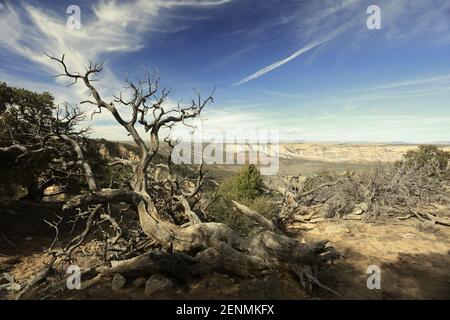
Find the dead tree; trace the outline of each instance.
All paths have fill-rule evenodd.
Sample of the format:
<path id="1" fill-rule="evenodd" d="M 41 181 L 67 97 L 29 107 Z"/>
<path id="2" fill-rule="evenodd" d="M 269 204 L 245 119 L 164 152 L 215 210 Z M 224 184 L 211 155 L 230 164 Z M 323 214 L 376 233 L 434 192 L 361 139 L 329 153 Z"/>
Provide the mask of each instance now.
<path id="1" fill-rule="evenodd" d="M 279 199 L 277 203 L 281 209 L 280 211 L 279 218 L 284 225 L 289 225 L 293 223 L 303 223 L 302 228 L 309 229 L 314 228 L 313 224 L 322 221 L 327 218 L 328 210 L 328 202 L 337 194 L 333 191 L 344 181 L 344 177 L 331 177 L 318 175 L 317 177 L 310 178 L 300 175 L 294 176 L 282 177 L 271 184 L 271 188 L 275 193 L 275 197 Z"/>
<path id="2" fill-rule="evenodd" d="M 89 164 L 84 159 L 83 151 L 76 139 L 68 135 L 59 135 L 76 151 L 78 164 L 83 170 L 90 191 L 74 197 L 64 205 L 65 210 L 93 206 L 86 221 L 87 225 L 84 232 L 71 241 L 64 251 L 66 254 L 71 252 L 85 240 L 90 228 L 100 216 L 104 206 L 114 203 L 127 203 L 136 210 L 142 230 L 151 240 L 164 246 L 171 252 L 188 255 L 195 267 L 196 272 L 204 273 L 210 270 L 217 270 L 242 276 L 260 276 L 274 269 L 292 272 L 302 280 L 304 285 L 313 283 L 318 284 L 317 273 L 319 266 L 333 259 L 334 252 L 326 241 L 307 244 L 287 236 L 256 212 L 236 203 L 240 211 L 261 225 L 266 230 L 245 239 L 239 236 L 225 224 L 204 221 L 199 213 L 201 189 L 205 181 L 205 174 L 202 164 L 198 169 L 196 179 L 187 179 L 177 174 L 169 158 L 165 166 L 152 162 L 160 149 L 160 133 L 163 128 L 171 128 L 177 124 L 188 125 L 187 121 L 198 117 L 207 104 L 214 101 L 212 95 L 203 100 L 199 94 L 187 106 L 165 107 L 170 90 L 159 88 L 159 77 L 147 74 L 145 79 L 134 82 L 127 80 L 126 92 L 118 94 L 112 101 L 106 101 L 93 84 L 93 78 L 102 71 L 103 65 L 91 63 L 84 73 L 77 73 L 70 71 L 63 58 L 50 57 L 60 65 L 63 71 L 59 76 L 70 78 L 75 83 L 82 82 L 90 92 L 90 99 L 82 102 L 93 106 L 97 113 L 108 111 L 115 120 L 133 140 L 139 150 L 139 157 L 137 161 L 114 159 L 114 165 L 129 166 L 134 174 L 128 187 L 118 189 L 100 188 Z M 137 270 L 147 270 L 159 265 L 157 261 L 148 255 L 119 262 L 121 272 L 135 274 Z M 118 110 L 119 105 L 130 108 L 131 114 L 130 119 L 124 119 Z M 172 214 L 178 209 L 185 219 L 177 221 Z M 137 126 L 142 126 L 146 134 L 145 139 L 138 133 Z M 169 140 L 165 139 L 169 147 L 173 146 Z M 119 268 L 116 262 L 114 268 Z"/>

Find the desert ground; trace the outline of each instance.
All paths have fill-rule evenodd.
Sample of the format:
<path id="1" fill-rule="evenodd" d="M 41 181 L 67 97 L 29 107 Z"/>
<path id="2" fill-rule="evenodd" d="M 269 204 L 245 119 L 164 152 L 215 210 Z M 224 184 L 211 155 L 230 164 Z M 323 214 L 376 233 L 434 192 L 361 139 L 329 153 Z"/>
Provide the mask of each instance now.
<path id="1" fill-rule="evenodd" d="M 228 299 L 426 299 L 450 299 L 450 227 L 436 225 L 430 228 L 408 220 L 393 223 L 352 221 L 337 221 L 333 219 L 317 223 L 315 227 L 307 230 L 301 226 L 292 223 L 286 231 L 301 240 L 328 239 L 343 256 L 321 272 L 321 282 L 335 291 L 337 295 L 318 288 L 307 294 L 299 287 L 298 283 L 288 276 L 269 275 L 264 279 L 246 280 L 215 273 L 204 279 L 194 280 L 190 283 L 176 283 L 176 288 L 166 293 L 146 296 L 143 279 L 135 279 L 116 289 L 112 280 L 90 284 L 88 278 L 83 284 L 84 290 L 65 291 L 61 294 L 43 297 L 47 299 L 143 299 L 164 298 L 187 299 L 215 298 Z M 54 238 L 54 231 L 46 222 L 59 213 L 56 204 L 37 205 L 26 201 L 10 205 L 0 204 L 2 219 L 0 226 L 0 272 L 7 272 L 19 283 L 28 279 L 38 272 L 50 258 L 44 251 L 51 245 Z M 415 145 L 323 144 L 283 144 L 280 149 L 280 175 L 311 174 L 323 171 L 364 171 L 378 163 L 397 161 L 408 150 L 415 149 Z M 97 240 L 92 240 L 82 246 L 80 267 L 101 263 L 91 254 L 99 244 Z M 381 288 L 369 290 L 366 283 L 369 276 L 366 269 L 372 265 L 380 266 L 381 274 Z M 226 177 L 234 174 L 239 170 L 239 166 L 212 165 L 209 169 L 214 176 Z M 14 299 L 14 292 L 0 291 L 0 299 Z M 70 235 L 70 225 L 59 231 Z"/>

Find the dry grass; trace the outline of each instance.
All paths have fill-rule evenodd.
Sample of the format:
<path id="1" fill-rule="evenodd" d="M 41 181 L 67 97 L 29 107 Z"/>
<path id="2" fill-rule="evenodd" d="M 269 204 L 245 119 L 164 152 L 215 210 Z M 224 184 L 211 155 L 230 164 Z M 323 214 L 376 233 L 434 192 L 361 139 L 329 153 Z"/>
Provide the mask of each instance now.
<path id="1" fill-rule="evenodd" d="M 437 236 L 441 234 L 441 232 L 440 228 L 433 223 L 431 222 L 425 222 L 427 221 L 421 222 L 419 221 L 414 224 L 414 227 L 420 231 L 425 233 L 429 233 L 433 234 Z"/>

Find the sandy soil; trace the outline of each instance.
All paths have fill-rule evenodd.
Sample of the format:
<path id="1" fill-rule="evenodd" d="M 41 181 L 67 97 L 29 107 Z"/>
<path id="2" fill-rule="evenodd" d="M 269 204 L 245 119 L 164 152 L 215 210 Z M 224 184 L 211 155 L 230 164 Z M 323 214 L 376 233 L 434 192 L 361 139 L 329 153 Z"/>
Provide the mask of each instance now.
<path id="1" fill-rule="evenodd" d="M 307 239 L 316 238 L 329 239 L 345 258 L 338 261 L 334 267 L 324 271 L 321 275 L 321 281 L 339 293 L 342 299 L 450 299 L 450 231 L 448 227 L 440 227 L 433 230 L 433 232 L 420 230 L 415 226 L 405 224 L 401 225 L 373 224 L 358 222 L 346 222 L 342 224 L 326 222 L 319 225 L 317 229 L 301 234 Z M 381 290 L 368 290 L 366 283 L 369 276 L 366 269 L 371 265 L 376 265 L 380 267 L 381 273 Z M 334 298 L 327 295 L 323 297 Z"/>

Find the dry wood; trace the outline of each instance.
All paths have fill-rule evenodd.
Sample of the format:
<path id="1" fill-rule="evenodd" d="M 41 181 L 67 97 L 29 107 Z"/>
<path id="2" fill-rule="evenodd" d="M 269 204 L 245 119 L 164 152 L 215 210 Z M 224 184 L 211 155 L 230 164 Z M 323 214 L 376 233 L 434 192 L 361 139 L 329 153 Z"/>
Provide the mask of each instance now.
<path id="1" fill-rule="evenodd" d="M 236 201 L 232 201 L 233 204 L 238 208 L 241 213 L 248 217 L 267 230 L 277 233 L 282 234 L 282 233 L 276 225 L 275 225 L 270 221 L 255 211 Z"/>

